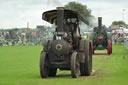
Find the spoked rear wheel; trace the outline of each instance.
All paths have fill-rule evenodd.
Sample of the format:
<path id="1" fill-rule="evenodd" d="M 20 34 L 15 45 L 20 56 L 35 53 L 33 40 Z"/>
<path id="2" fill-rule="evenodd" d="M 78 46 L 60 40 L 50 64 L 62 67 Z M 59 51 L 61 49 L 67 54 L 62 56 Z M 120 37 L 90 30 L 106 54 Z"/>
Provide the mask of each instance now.
<path id="1" fill-rule="evenodd" d="M 91 49 L 93 55 L 94 53 L 94 48 L 92 40 L 91 42 Z"/>
<path id="2" fill-rule="evenodd" d="M 91 75 L 92 69 L 92 50 L 90 42 L 86 41 L 85 44 L 85 76 L 87 76 Z"/>
<path id="3" fill-rule="evenodd" d="M 77 53 L 78 52 L 74 52 L 71 57 L 71 72 L 72 78 L 77 78 L 79 75 L 79 69 L 80 67 L 78 58 Z"/>
<path id="4" fill-rule="evenodd" d="M 80 65 L 80 70 L 81 76 L 89 76 L 91 74 L 92 68 L 92 48 L 91 44 L 92 46 L 91 42 L 90 42 L 87 40 L 86 39 L 83 43 L 85 44 L 81 44 L 84 46 L 84 50 L 83 48 L 84 52 L 82 53 L 83 55 L 81 56 L 84 56 L 84 62 L 81 62 Z"/>
<path id="5" fill-rule="evenodd" d="M 111 48 L 110 46 L 111 50 L 111 55 L 112 53 L 112 39 L 111 42 Z"/>
<path id="6" fill-rule="evenodd" d="M 107 47 L 107 52 L 109 56 L 112 52 L 112 46 L 110 45 L 112 45 L 110 40 L 108 40 Z"/>
<path id="7" fill-rule="evenodd" d="M 48 77 L 49 67 L 48 69 L 49 65 L 48 67 L 49 62 L 48 64 L 48 58 L 45 56 L 47 56 L 46 52 L 42 52 L 40 56 L 40 74 L 42 78 L 47 78 Z"/>

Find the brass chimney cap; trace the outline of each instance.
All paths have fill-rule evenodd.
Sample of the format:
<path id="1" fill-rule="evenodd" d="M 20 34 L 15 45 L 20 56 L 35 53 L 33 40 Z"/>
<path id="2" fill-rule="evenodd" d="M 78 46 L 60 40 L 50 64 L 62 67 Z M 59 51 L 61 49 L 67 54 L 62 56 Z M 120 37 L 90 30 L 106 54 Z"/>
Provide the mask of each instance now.
<path id="1" fill-rule="evenodd" d="M 56 7 L 57 10 L 64 10 L 64 7 Z"/>
<path id="2" fill-rule="evenodd" d="M 102 17 L 98 17 L 98 19 L 102 19 Z"/>

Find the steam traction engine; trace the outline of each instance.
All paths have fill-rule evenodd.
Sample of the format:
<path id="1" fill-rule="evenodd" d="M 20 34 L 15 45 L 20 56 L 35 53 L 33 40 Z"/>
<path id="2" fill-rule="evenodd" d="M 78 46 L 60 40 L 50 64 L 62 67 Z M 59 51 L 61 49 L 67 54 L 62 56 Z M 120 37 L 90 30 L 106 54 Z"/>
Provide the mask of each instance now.
<path id="1" fill-rule="evenodd" d="M 75 78 L 79 76 L 79 72 L 81 76 L 88 76 L 91 74 L 92 68 L 92 51 L 91 42 L 88 40 L 82 40 L 80 33 L 79 22 L 80 21 L 85 22 L 83 23 L 88 24 L 88 21 L 81 16 L 81 15 L 74 11 L 65 9 L 62 7 L 58 7 L 57 9 L 44 12 L 42 16 L 42 17 L 44 20 L 56 25 L 56 29 L 55 30 L 53 39 L 48 41 L 41 52 L 40 59 L 40 74 L 42 78 L 46 78 L 49 76 L 56 76 L 57 69 L 64 70 L 71 70 L 71 74 L 73 78 Z"/>
<path id="2" fill-rule="evenodd" d="M 97 50 L 102 50 L 107 49 L 107 52 L 109 56 L 112 52 L 112 42 L 111 35 L 108 33 L 107 32 L 104 28 L 103 30 L 102 23 L 102 17 L 98 17 L 98 27 L 95 27 L 93 30 L 93 38 L 92 36 L 93 44 L 93 53 L 94 55 L 94 51 Z"/>

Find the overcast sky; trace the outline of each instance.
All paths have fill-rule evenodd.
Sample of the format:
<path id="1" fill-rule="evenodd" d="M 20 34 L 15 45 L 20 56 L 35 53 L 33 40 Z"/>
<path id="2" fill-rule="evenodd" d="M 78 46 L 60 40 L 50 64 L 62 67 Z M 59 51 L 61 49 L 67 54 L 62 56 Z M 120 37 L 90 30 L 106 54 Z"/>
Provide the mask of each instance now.
<path id="1" fill-rule="evenodd" d="M 94 0 L 0 0 L 0 29 L 3 28 L 7 29 L 8 28 L 13 28 L 17 27 L 18 28 L 27 27 L 27 23 L 28 21 L 31 28 L 35 28 L 37 24 L 38 25 L 47 25 L 47 23 L 41 19 L 42 13 L 47 10 L 51 9 L 55 9 L 58 6 L 62 6 L 66 4 L 71 1 L 74 1 L 79 2 L 83 4 L 87 5 L 88 8 L 92 10 L 92 15 L 96 16 L 94 17 L 102 16 L 103 18 L 103 24 L 105 24 L 107 26 L 111 25 L 112 21 L 118 20 L 122 20 L 123 19 L 128 25 L 128 0 Z M 124 15 L 124 19 L 123 17 Z M 126 10 L 123 10 L 124 9 Z"/>

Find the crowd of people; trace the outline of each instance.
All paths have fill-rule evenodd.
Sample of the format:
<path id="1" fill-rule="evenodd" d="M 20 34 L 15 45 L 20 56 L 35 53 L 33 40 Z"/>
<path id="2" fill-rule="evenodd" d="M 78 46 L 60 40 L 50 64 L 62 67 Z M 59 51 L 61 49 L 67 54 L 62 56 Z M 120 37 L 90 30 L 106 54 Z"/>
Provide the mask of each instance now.
<path id="1" fill-rule="evenodd" d="M 124 44 L 124 45 L 128 50 L 128 33 L 120 32 L 114 32 L 112 35 L 112 39 L 115 44 Z"/>
<path id="2" fill-rule="evenodd" d="M 125 40 L 126 42 L 128 39 L 128 33 L 121 33 L 115 32 L 117 33 L 113 33 L 112 38 L 112 39 L 115 44 L 118 43 L 123 44 Z"/>
<path id="3" fill-rule="evenodd" d="M 8 30 L 0 31 L 0 44 L 1 46 L 5 46 L 14 45 L 12 46 L 17 45 L 40 45 L 44 42 L 49 38 L 50 33 L 46 31 L 38 29 L 24 29 L 26 30 L 20 29 L 10 29 L 12 30 Z"/>

